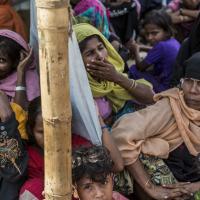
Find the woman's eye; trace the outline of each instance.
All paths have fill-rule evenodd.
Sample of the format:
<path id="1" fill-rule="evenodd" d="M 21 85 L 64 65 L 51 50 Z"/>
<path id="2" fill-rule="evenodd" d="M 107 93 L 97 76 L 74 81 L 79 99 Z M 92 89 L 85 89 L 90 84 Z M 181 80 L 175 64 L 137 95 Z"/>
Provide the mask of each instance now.
<path id="1" fill-rule="evenodd" d="M 99 45 L 99 50 L 105 49 L 104 48 L 104 46 L 102 44 L 100 47 Z"/>

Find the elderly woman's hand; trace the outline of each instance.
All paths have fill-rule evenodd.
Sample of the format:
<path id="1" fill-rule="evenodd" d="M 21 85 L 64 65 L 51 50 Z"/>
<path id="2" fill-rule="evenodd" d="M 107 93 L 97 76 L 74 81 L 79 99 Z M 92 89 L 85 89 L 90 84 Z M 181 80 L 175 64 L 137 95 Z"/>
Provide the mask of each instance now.
<path id="1" fill-rule="evenodd" d="M 106 60 L 102 61 L 97 61 L 95 60 L 88 64 L 87 64 L 86 68 L 89 74 L 95 78 L 102 80 L 104 80 L 117 83 L 121 75 L 121 73 L 117 72 L 114 66 Z"/>
<path id="2" fill-rule="evenodd" d="M 155 187 L 151 190 L 150 195 L 153 199 L 160 200 L 184 200 L 188 199 L 188 194 L 189 192 L 185 189 L 184 185 L 186 184 L 172 184 L 174 185 L 166 186 L 153 186 Z"/>

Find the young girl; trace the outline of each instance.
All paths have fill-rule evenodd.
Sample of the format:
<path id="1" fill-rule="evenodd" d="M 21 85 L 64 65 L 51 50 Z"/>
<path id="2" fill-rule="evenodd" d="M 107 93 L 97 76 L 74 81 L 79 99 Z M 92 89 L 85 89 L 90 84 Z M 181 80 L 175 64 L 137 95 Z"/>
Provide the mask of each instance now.
<path id="1" fill-rule="evenodd" d="M 32 100 L 40 95 L 39 83 L 39 79 L 37 73 L 35 69 L 35 63 L 34 56 L 30 48 L 23 38 L 15 32 L 8 30 L 0 30 L 0 90 L 4 91 L 12 102 L 15 95 L 16 90 L 21 92 L 25 91 L 25 94 L 30 102 Z M 20 61 L 24 60 L 23 64 L 24 66 L 19 66 Z M 21 68 L 25 68 L 22 72 Z"/>
<path id="2" fill-rule="evenodd" d="M 44 148 L 44 144 L 43 125 L 41 109 L 41 103 L 40 96 L 31 102 L 28 109 L 27 133 L 28 133 L 30 144 L 29 142 L 28 151 L 29 158 L 28 167 L 28 180 L 26 181 L 21 189 L 20 196 L 20 200 L 31 200 L 36 198 L 39 200 L 43 200 L 42 192 L 44 189 L 44 158 L 43 154 Z M 101 121 L 100 123 L 102 127 L 103 132 L 102 137 L 102 143 L 107 146 L 111 153 L 112 159 L 113 157 L 114 162 L 113 171 L 119 171 L 123 170 L 123 162 L 121 156 L 119 156 L 119 152 L 116 147 L 111 137 L 106 128 L 105 124 Z M 82 146 L 87 147 L 93 145 L 88 140 L 78 135 L 74 134 L 72 136 L 72 148 L 78 148 Z"/>
<path id="3" fill-rule="evenodd" d="M 73 152 L 72 170 L 73 190 L 73 198 L 81 200 L 96 200 L 100 199 L 107 200 L 128 200 L 118 193 L 113 191 L 113 180 L 112 167 L 113 163 L 108 151 L 105 147 L 101 146 L 92 146 L 94 147 L 81 148 Z"/>
<path id="4" fill-rule="evenodd" d="M 140 55 L 140 51 L 139 47 L 135 42 L 135 55 L 136 65 L 133 65 L 130 69 L 129 74 L 131 78 L 136 79 L 144 78 L 153 84 L 153 88 L 156 93 L 163 91 L 169 88 L 174 64 L 175 64 L 175 60 L 180 47 L 179 42 L 173 38 L 173 32 L 170 17 L 166 13 L 162 11 L 154 10 L 145 17 L 143 25 L 145 30 L 147 40 L 153 47 L 148 53 L 145 59 L 141 61 Z M 153 64 L 153 71 L 149 71 L 149 69 Z"/>

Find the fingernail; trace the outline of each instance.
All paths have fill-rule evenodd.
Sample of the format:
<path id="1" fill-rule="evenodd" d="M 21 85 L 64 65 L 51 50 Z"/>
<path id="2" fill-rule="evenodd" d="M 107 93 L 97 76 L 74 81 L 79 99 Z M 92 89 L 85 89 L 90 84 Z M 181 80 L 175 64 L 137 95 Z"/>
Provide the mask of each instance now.
<path id="1" fill-rule="evenodd" d="M 86 64 L 86 66 L 90 66 L 90 64 Z"/>
<path id="2" fill-rule="evenodd" d="M 164 199 L 168 199 L 168 196 L 164 196 Z"/>
<path id="3" fill-rule="evenodd" d="M 164 185 L 166 184 L 162 185 L 164 187 L 167 185 Z"/>
<path id="4" fill-rule="evenodd" d="M 189 194 L 192 196 L 195 194 L 191 193 Z"/>

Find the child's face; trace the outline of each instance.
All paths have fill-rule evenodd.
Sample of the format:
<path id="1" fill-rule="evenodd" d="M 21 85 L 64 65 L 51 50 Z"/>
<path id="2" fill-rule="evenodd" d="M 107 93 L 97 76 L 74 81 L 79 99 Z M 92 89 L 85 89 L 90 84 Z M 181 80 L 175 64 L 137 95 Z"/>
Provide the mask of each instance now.
<path id="1" fill-rule="evenodd" d="M 183 4 L 186 8 L 191 9 L 196 9 L 198 5 L 200 2 L 200 0 L 183 0 Z"/>
<path id="2" fill-rule="evenodd" d="M 83 61 L 85 65 L 85 66 L 90 63 L 91 63 L 92 60 L 97 61 L 103 61 L 108 55 L 107 50 L 102 42 L 100 41 L 96 38 L 91 38 L 87 43 L 85 48 L 82 53 Z"/>
<path id="3" fill-rule="evenodd" d="M 44 140 L 43 127 L 43 123 L 42 116 L 40 113 L 36 118 L 35 126 L 34 127 L 33 131 L 34 137 L 36 141 L 37 145 L 43 149 L 44 149 Z"/>
<path id="4" fill-rule="evenodd" d="M 12 63 L 11 61 L 7 55 L 3 55 L 1 51 L 0 52 L 0 79 L 1 79 L 5 78 L 11 71 L 12 69 L 11 65 L 12 67 Z"/>
<path id="5" fill-rule="evenodd" d="M 107 179 L 105 183 L 94 182 L 88 178 L 85 177 L 78 181 L 77 185 L 77 189 L 80 200 L 112 200 L 113 185 L 112 176 L 110 175 L 106 177 L 108 178 Z"/>
<path id="6" fill-rule="evenodd" d="M 161 28 L 154 24 L 147 24 L 144 26 L 145 32 L 145 36 L 147 41 L 152 45 L 154 45 L 159 42 L 167 39 L 168 37 L 168 33 Z"/>

